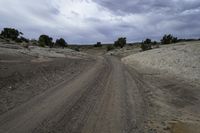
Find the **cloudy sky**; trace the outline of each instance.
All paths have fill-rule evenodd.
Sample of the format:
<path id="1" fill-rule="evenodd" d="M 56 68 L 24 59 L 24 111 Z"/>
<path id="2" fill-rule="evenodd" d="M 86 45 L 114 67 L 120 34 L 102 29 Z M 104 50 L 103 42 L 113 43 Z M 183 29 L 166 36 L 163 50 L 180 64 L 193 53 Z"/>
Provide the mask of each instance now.
<path id="1" fill-rule="evenodd" d="M 65 38 L 68 43 L 94 43 L 98 41 L 107 42 L 113 42 L 117 38 L 122 36 L 127 37 L 128 42 L 135 41 L 139 41 L 148 38 L 159 40 L 164 33 L 171 33 L 176 36 L 187 38 L 200 38 L 200 0 L 0 0 L 0 30 L 4 27 L 13 27 L 18 29 L 24 33 L 27 38 L 38 38 L 39 35 L 43 34 L 47 34 L 51 36 L 55 39 L 61 37 Z"/>

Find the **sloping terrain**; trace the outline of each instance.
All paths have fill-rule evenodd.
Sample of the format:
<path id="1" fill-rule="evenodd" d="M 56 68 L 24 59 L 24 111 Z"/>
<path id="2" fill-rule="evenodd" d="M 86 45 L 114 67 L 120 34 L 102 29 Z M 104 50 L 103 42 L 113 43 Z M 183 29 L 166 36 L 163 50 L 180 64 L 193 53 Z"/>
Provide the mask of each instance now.
<path id="1" fill-rule="evenodd" d="M 134 66 L 134 64 L 136 64 L 145 69 L 145 67 L 153 68 L 157 70 L 157 71 L 162 70 L 165 74 L 169 73 L 174 74 L 178 77 L 185 78 L 186 80 L 190 80 L 194 82 L 200 82 L 200 42 L 190 42 L 188 43 L 182 43 L 164 46 L 159 49 L 156 49 L 139 53 L 140 54 L 134 54 L 129 56 L 122 59 L 124 63 Z"/>
<path id="2" fill-rule="evenodd" d="M 83 53 L 78 53 L 72 50 L 68 49 L 54 49 L 34 47 L 30 47 L 29 49 L 21 47 L 22 46 L 11 44 L 0 44 L 0 114 L 4 113 L 13 108 L 26 102 L 35 96 L 47 90 L 51 87 L 63 81 L 69 81 L 77 76 L 81 73 L 91 65 L 94 64 L 94 59 L 87 55 Z"/>

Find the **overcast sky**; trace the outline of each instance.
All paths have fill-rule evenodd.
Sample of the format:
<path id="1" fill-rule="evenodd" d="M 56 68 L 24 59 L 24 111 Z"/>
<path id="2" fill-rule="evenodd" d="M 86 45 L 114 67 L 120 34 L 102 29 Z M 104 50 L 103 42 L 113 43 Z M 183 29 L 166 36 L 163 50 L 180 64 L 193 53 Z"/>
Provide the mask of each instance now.
<path id="1" fill-rule="evenodd" d="M 171 33 L 176 36 L 184 38 L 200 38 L 200 0 L 0 0 L 0 30 L 4 27 L 11 27 L 16 28 L 23 32 L 27 38 L 38 38 L 39 35 L 43 34 L 47 34 L 53 37 L 54 39 L 62 37 L 69 43 L 94 43 L 98 41 L 107 42 L 113 42 L 117 38 L 122 36 L 127 37 L 128 42 L 142 40 L 148 37 L 149 38 L 160 40 L 161 36 L 166 33 Z"/>

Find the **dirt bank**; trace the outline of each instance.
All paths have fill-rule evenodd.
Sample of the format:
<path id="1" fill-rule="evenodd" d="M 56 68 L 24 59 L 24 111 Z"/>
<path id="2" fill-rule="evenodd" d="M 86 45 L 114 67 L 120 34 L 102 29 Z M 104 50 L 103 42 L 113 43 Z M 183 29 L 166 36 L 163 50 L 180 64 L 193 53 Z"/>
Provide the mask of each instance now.
<path id="1" fill-rule="evenodd" d="M 161 48 L 147 51 L 136 54 L 131 55 L 122 59 L 122 61 L 131 66 L 137 65 L 141 65 L 139 66 L 144 69 L 147 67 L 155 69 L 159 71 L 160 70 L 166 74 L 170 73 L 175 75 L 178 77 L 184 78 L 187 80 L 191 80 L 189 81 L 200 83 L 200 42 L 189 42 L 185 43 L 181 43 L 169 45 L 162 46 Z"/>
<path id="2" fill-rule="evenodd" d="M 0 61 L 0 114 L 7 112 L 9 110 L 26 102 L 35 96 L 43 92 L 62 81 L 70 81 L 84 71 L 94 64 L 95 60 L 90 57 L 85 55 L 81 57 L 81 53 L 74 54 L 76 53 L 72 50 L 66 49 L 58 49 L 52 50 L 48 53 L 43 51 L 49 51 L 49 49 L 43 48 L 37 48 L 37 47 L 30 49 L 26 49 L 17 45 L 11 45 L 0 45 Z"/>

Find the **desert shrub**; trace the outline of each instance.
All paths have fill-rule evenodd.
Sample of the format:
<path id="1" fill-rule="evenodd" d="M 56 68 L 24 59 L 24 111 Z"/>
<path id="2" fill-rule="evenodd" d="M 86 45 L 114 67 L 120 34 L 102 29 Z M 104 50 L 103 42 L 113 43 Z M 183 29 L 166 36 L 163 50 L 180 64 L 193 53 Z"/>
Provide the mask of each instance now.
<path id="1" fill-rule="evenodd" d="M 28 43 L 30 41 L 24 37 L 20 36 L 22 37 L 16 39 L 15 41 L 18 43 L 22 43 L 23 42 Z"/>
<path id="2" fill-rule="evenodd" d="M 45 44 L 43 43 L 39 43 L 40 48 L 41 47 L 45 47 Z"/>
<path id="3" fill-rule="evenodd" d="M 28 49 L 29 48 L 29 44 L 27 43 L 26 43 L 22 45 L 23 47 Z"/>
<path id="4" fill-rule="evenodd" d="M 80 51 L 79 47 L 75 47 L 74 50 L 78 52 L 80 52 Z"/>
<path id="5" fill-rule="evenodd" d="M 31 44 L 36 46 L 37 44 L 38 46 L 38 41 L 34 39 L 31 39 L 30 42 Z"/>
<path id="6" fill-rule="evenodd" d="M 151 39 L 147 38 L 144 42 L 144 44 L 151 44 L 152 43 Z"/>
<path id="7" fill-rule="evenodd" d="M 178 39 L 177 42 L 187 42 L 194 41 L 198 41 L 200 39 L 196 39 L 191 38 L 187 39 Z"/>
<path id="8" fill-rule="evenodd" d="M 168 34 L 170 35 L 164 35 L 162 39 L 161 40 L 162 45 L 163 44 L 167 44 L 176 43 L 178 42 L 178 38 L 173 36 L 174 35 Z"/>
<path id="9" fill-rule="evenodd" d="M 126 38 L 125 37 L 121 37 L 119 38 L 118 39 L 118 40 L 114 42 L 114 46 L 116 47 L 120 47 L 123 48 L 126 44 Z"/>
<path id="10" fill-rule="evenodd" d="M 0 33 L 0 39 L 4 39 L 4 38 Z"/>
<path id="11" fill-rule="evenodd" d="M 28 43 L 29 41 L 30 40 L 24 37 L 20 37 L 20 39 L 23 43 L 24 42 Z"/>
<path id="12" fill-rule="evenodd" d="M 149 39 L 147 38 L 146 40 L 142 42 L 141 47 L 142 50 L 144 51 L 152 49 L 151 45 L 152 47 L 152 43 L 151 39 Z"/>
<path id="13" fill-rule="evenodd" d="M 22 40 L 19 38 L 18 37 L 15 41 L 18 43 L 22 43 Z"/>
<path id="14" fill-rule="evenodd" d="M 108 45 L 107 47 L 107 51 L 110 51 L 114 49 L 114 46 L 112 45 Z"/>
<path id="15" fill-rule="evenodd" d="M 23 35 L 23 33 L 18 31 L 17 29 L 11 28 L 4 28 L 2 32 L 1 30 L 1 36 L 5 38 L 8 38 L 13 40 L 17 40 L 20 35 Z"/>
<path id="16" fill-rule="evenodd" d="M 95 47 L 102 47 L 102 46 L 101 42 L 96 42 L 98 43 L 93 46 Z"/>
<path id="17" fill-rule="evenodd" d="M 159 43 L 157 41 L 153 41 L 152 44 L 153 45 L 157 45 Z"/>
<path id="18" fill-rule="evenodd" d="M 39 42 L 39 46 L 43 47 L 48 46 L 51 48 L 53 47 L 53 41 L 52 43 L 53 39 L 47 35 L 42 35 L 39 37 L 39 41 L 37 42 Z"/>
<path id="19" fill-rule="evenodd" d="M 10 43 L 12 41 L 9 39 L 5 39 L 5 42 Z"/>
<path id="20" fill-rule="evenodd" d="M 67 45 L 66 41 L 62 38 L 58 39 L 57 39 L 55 43 L 55 45 L 63 48 L 67 46 Z"/>

